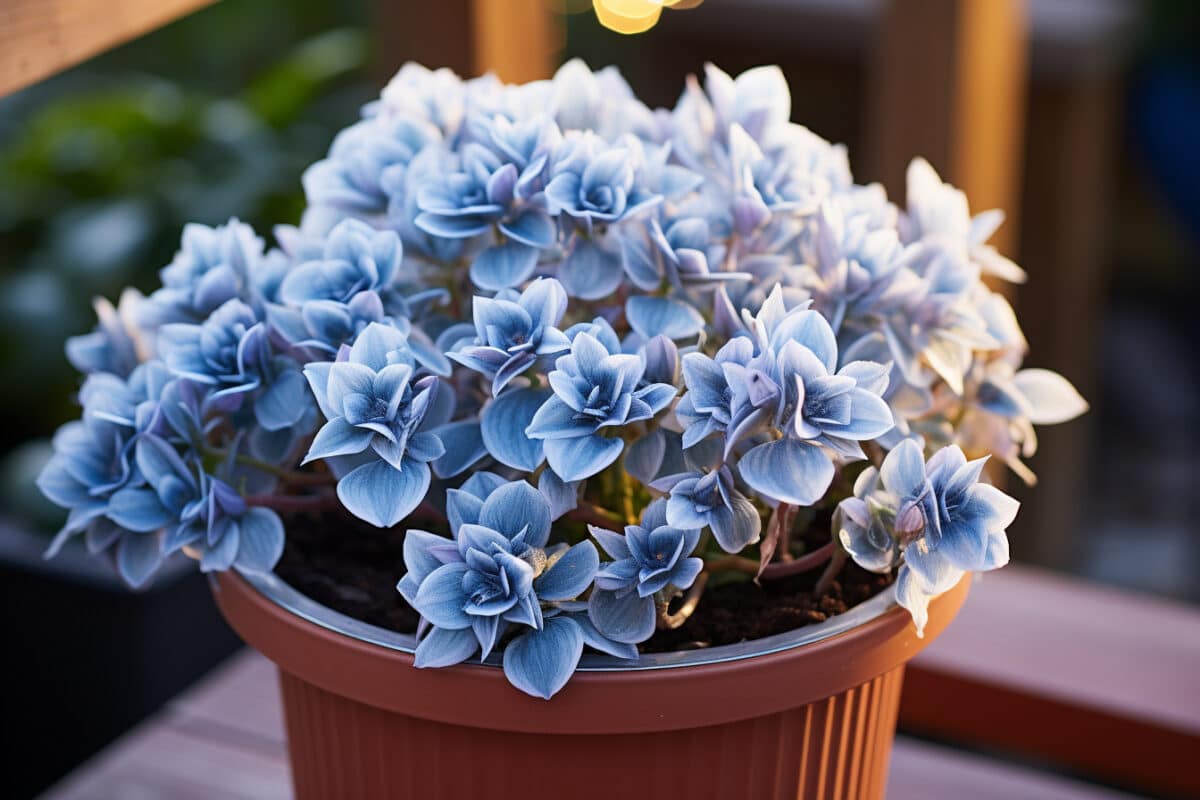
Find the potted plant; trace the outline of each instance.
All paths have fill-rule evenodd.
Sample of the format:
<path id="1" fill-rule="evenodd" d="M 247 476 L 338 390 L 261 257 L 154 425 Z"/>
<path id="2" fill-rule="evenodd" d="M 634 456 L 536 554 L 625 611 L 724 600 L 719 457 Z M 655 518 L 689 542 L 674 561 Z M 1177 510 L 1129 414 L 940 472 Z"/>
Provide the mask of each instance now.
<path id="1" fill-rule="evenodd" d="M 1008 302 L 982 279 L 1022 280 L 1023 272 L 985 243 L 1002 215 L 969 215 L 966 199 L 919 159 L 910 166 L 906 209 L 890 204 L 881 187 L 854 184 L 843 149 L 790 122 L 789 90 L 777 68 L 755 68 L 734 79 L 711 66 L 670 111 L 643 106 L 616 72 L 568 63 L 550 80 L 517 87 L 408 65 L 303 177 L 309 206 L 299 227 L 278 227 L 273 250 L 236 219 L 216 229 L 190 225 L 158 291 L 105 308 L 98 330 L 67 345 L 85 377 L 82 419 L 63 426 L 39 485 L 72 515 L 58 542 L 80 534 L 136 586 L 179 549 L 197 558 L 233 628 L 279 665 L 298 796 L 499 796 L 880 797 L 904 664 L 955 615 L 971 573 L 1003 566 L 1016 502 L 983 479 L 990 454 L 1028 478 L 1020 459 L 1036 447 L 1032 425 L 1070 420 L 1087 406 L 1064 378 L 1020 365 L 1027 347 Z"/>

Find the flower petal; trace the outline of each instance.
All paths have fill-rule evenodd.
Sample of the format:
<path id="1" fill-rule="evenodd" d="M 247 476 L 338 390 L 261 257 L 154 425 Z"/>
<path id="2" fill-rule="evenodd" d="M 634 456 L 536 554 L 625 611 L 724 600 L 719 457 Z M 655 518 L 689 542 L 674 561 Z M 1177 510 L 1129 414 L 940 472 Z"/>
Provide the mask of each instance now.
<path id="1" fill-rule="evenodd" d="M 157 494 L 152 489 L 126 487 L 115 492 L 109 500 L 106 514 L 114 522 L 130 531 L 151 532 L 163 527 L 175 519 L 174 513 L 163 505 Z"/>
<path id="2" fill-rule="evenodd" d="M 480 253 L 471 264 L 470 271 L 471 281 L 480 288 L 489 291 L 496 291 L 516 286 L 526 281 L 532 276 L 537 265 L 539 252 L 536 248 L 519 242 L 511 241 L 489 247 Z"/>
<path id="3" fill-rule="evenodd" d="M 558 277 L 565 291 L 572 296 L 587 300 L 595 300 L 606 297 L 614 292 L 620 284 L 623 274 L 621 255 L 603 249 L 592 241 L 577 236 L 574 241 L 574 245 L 559 268 Z"/>
<path id="4" fill-rule="evenodd" d="M 546 440 L 544 446 L 547 460 L 551 468 L 566 481 L 575 481 L 582 480 L 598 473 L 616 461 L 625 445 L 621 438 L 605 438 L 598 436 L 586 436 L 577 438 Z"/>
<path id="5" fill-rule="evenodd" d="M 336 456 L 360 453 L 368 447 L 374 434 L 371 430 L 354 426 L 339 416 L 328 421 L 318 432 L 311 444 L 307 455 L 302 463 L 308 463 L 314 460 Z"/>
<path id="6" fill-rule="evenodd" d="M 488 454 L 481 430 L 480 423 L 473 420 L 465 420 L 441 426 L 433 431 L 442 442 L 445 450 L 444 454 L 432 463 L 433 472 L 440 478 L 448 478 L 460 474 Z"/>
<path id="7" fill-rule="evenodd" d="M 451 666 L 463 662 L 479 651 L 479 644 L 475 634 L 470 628 L 452 630 L 435 627 L 422 639 L 414 653 L 414 667 L 419 668 L 434 668 Z"/>
<path id="8" fill-rule="evenodd" d="M 791 439 L 784 439 L 757 446 L 746 453 L 737 464 L 742 476 L 751 488 L 780 501 L 802 506 L 812 506 L 821 499 L 832 481 L 834 470 L 831 460 L 819 447 Z"/>
<path id="9" fill-rule="evenodd" d="M 573 546 L 551 564 L 534 582 L 534 587 L 540 600 L 553 602 L 574 599 L 584 592 L 591 583 L 599 564 L 599 558 L 595 546 L 589 541 L 585 540 Z"/>
<path id="10" fill-rule="evenodd" d="M 397 524 L 416 508 L 424 498 L 430 482 L 430 470 L 427 464 L 405 459 L 402 469 L 397 469 L 384 461 L 373 461 L 357 467 L 344 476 L 337 484 L 337 494 L 342 503 L 352 514 L 377 527 L 386 528 Z"/>
<path id="11" fill-rule="evenodd" d="M 599 632 L 614 641 L 631 644 L 636 644 L 647 640 L 655 631 L 655 606 L 653 597 L 642 597 L 635 591 L 620 593 L 597 588 L 593 590 L 588 602 L 588 616 Z"/>
<path id="12" fill-rule="evenodd" d="M 491 400 L 483 409 L 480 420 L 482 441 L 491 455 L 505 465 L 519 470 L 531 472 L 539 466 L 545 458 L 542 441 L 526 435 L 526 430 L 539 410 L 552 393 L 549 389 L 516 388 L 508 390 Z"/>
<path id="13" fill-rule="evenodd" d="M 633 644 L 618 642 L 602 634 L 596 627 L 587 615 L 582 613 L 575 613 L 570 616 L 579 627 L 583 635 L 585 644 L 593 649 L 615 657 L 630 660 L 638 659 L 639 654 L 637 647 Z"/>
<path id="14" fill-rule="evenodd" d="M 117 565 L 120 576 L 132 588 L 141 588 L 149 579 L 162 563 L 160 540 L 157 534 L 147 533 L 126 534 L 122 537 L 117 549 Z"/>
<path id="15" fill-rule="evenodd" d="M 466 598 L 463 588 L 463 576 L 468 570 L 466 563 L 452 563 L 440 566 L 423 580 L 412 602 L 413 608 L 435 627 L 451 630 L 462 630 L 470 627 L 470 617 L 463 609 Z"/>
<path id="16" fill-rule="evenodd" d="M 626 317 L 632 329 L 647 340 L 659 334 L 673 340 L 684 339 L 695 335 L 703 329 L 705 322 L 703 317 L 697 309 L 688 304 L 673 298 L 637 295 L 627 299 L 625 309 Z"/>
<path id="17" fill-rule="evenodd" d="M 514 219 L 500 223 L 500 229 L 508 238 L 533 248 L 546 249 L 553 245 L 557 237 L 557 229 L 552 219 L 541 210 L 533 208 L 526 208 Z"/>
<path id="18" fill-rule="evenodd" d="M 255 573 L 270 573 L 282 555 L 284 546 L 285 536 L 283 525 L 277 514 L 272 510 L 261 507 L 251 507 L 238 520 L 240 531 L 238 550 L 234 564 L 240 569 Z"/>
<path id="19" fill-rule="evenodd" d="M 1019 390 L 1028 400 L 1030 408 L 1029 419 L 1035 424 L 1058 424 L 1072 419 L 1086 412 L 1089 407 L 1087 402 L 1067 380 L 1059 374 L 1043 369 L 1024 369 L 1016 373 L 1013 380 Z"/>
<path id="20" fill-rule="evenodd" d="M 582 654 L 584 639 L 581 629 L 573 619 L 559 616 L 546 619 L 542 630 L 532 630 L 511 641 L 504 650 L 503 666 L 506 677 L 513 686 L 529 695 L 548 699 L 562 689 L 573 673 Z"/>
<path id="21" fill-rule="evenodd" d="M 524 531 L 526 543 L 532 547 L 543 547 L 548 540 L 551 522 L 550 504 L 534 487 L 523 481 L 514 481 L 500 487 L 490 494 L 483 504 L 480 514 L 480 525 L 490 528 L 512 539 Z"/>

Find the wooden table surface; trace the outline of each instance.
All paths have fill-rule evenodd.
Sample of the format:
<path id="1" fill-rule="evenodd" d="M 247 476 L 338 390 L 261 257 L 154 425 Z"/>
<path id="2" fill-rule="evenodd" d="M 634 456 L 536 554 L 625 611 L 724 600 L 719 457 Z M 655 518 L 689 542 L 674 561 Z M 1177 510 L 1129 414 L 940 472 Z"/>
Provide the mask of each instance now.
<path id="1" fill-rule="evenodd" d="M 209 800 L 220 797 L 232 800 L 283 800 L 291 796 L 282 714 L 273 666 L 254 651 L 247 650 L 237 654 L 205 680 L 93 758 L 42 796 L 46 800 Z M 1127 795 L 1036 770 L 900 736 L 893 753 L 888 798 L 896 800 L 933 800 L 968 797 L 978 800 L 1129 800 Z"/>

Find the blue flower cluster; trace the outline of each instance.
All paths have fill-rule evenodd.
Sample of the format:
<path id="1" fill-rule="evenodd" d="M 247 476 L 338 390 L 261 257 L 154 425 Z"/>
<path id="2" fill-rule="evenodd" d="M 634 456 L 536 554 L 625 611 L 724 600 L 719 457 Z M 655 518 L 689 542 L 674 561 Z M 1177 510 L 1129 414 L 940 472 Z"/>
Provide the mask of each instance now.
<path id="1" fill-rule="evenodd" d="M 945 446 L 926 461 L 917 442 L 909 438 L 888 453 L 879 469 L 868 467 L 857 479 L 853 495 L 841 501 L 835 513 L 834 527 L 844 548 L 860 566 L 883 573 L 900 564 L 896 590 L 898 602 L 911 612 L 920 636 L 928 619 L 929 600 L 954 586 L 969 571 L 984 571 L 999 568 L 1009 561 L 1009 549 L 1005 531 L 1017 513 L 1019 503 L 993 486 L 979 482 L 987 457 L 969 461 L 956 445 Z"/>
<path id="2" fill-rule="evenodd" d="M 624 658 L 670 619 L 673 600 L 704 588 L 702 572 L 732 562 L 767 566 L 796 507 L 838 507 L 834 536 L 861 565 L 899 572 L 899 599 L 923 625 L 925 603 L 967 571 L 993 568 L 1004 561 L 1004 530 L 1016 505 L 980 480 L 979 457 L 995 454 L 1025 478 L 1036 424 L 1066 421 L 1087 407 L 1068 382 L 1050 372 L 1020 368 L 1027 347 L 1009 304 L 982 277 L 1021 281 L 1023 272 L 986 243 L 1003 218 L 996 211 L 971 216 L 964 197 L 919 159 L 909 169 L 907 206 L 893 206 L 881 187 L 855 185 L 844 149 L 793 123 L 788 86 L 777 68 L 757 68 L 733 78 L 711 65 L 670 110 L 645 107 L 613 68 L 595 72 L 571 61 L 551 79 L 518 86 L 407 65 L 302 177 L 308 203 L 300 225 L 276 228 L 274 248 L 236 219 L 216 228 L 190 224 L 157 292 L 98 303 L 99 326 L 67 344 L 69 359 L 87 376 L 79 394 L 84 414 L 61 429 L 40 486 L 71 514 L 52 551 L 79 535 L 93 552 L 110 553 L 128 582 L 141 586 L 166 556 L 183 549 L 208 569 L 271 570 L 283 550 L 282 511 L 338 507 L 380 528 L 421 521 L 407 536 L 401 593 L 424 618 L 417 666 L 445 666 L 500 651 L 508 678 L 524 692 L 547 698 L 565 684 L 586 646 Z M 850 497 L 843 469 L 871 458 Z"/>

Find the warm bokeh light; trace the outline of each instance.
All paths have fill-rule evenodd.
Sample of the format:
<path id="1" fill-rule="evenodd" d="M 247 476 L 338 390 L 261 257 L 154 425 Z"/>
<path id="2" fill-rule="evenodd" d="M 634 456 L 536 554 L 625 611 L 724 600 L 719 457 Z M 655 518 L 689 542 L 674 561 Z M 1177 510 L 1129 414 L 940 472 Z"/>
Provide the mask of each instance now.
<path id="1" fill-rule="evenodd" d="M 656 24 L 661 14 L 663 3 L 651 0 L 594 0 L 593 5 L 597 18 L 604 27 L 622 34 L 635 34 L 647 31 Z"/>

